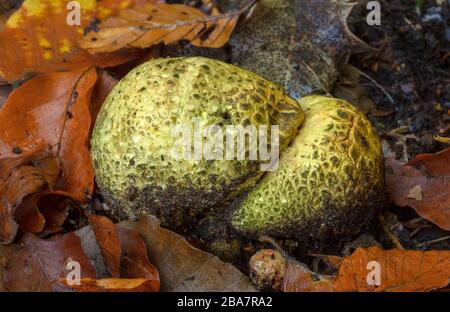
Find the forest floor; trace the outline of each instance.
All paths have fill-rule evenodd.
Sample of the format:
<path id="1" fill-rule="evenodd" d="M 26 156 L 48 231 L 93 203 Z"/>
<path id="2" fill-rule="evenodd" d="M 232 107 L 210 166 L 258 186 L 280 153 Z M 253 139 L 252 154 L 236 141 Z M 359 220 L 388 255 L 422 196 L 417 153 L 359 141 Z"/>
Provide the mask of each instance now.
<path id="1" fill-rule="evenodd" d="M 435 139 L 436 136 L 450 137 L 450 3 L 438 7 L 434 1 L 391 0 L 393 1 L 381 1 L 382 15 L 382 24 L 378 26 L 369 26 L 366 21 L 366 11 L 363 5 L 356 6 L 349 19 L 349 26 L 355 34 L 378 51 L 374 53 L 363 52 L 352 56 L 350 63 L 368 76 L 360 78 L 360 83 L 376 106 L 376 113 L 368 114 L 385 144 L 385 154 L 394 153 L 397 159 L 410 160 L 419 153 L 434 153 L 449 146 Z M 412 208 L 399 208 L 393 205 L 385 213 L 385 221 L 406 248 L 416 249 L 450 249 L 450 240 L 444 240 L 430 245 L 426 243 L 449 234 L 423 219 L 417 222 L 422 223 L 423 229 L 417 231 L 410 221 L 417 221 L 417 215 Z M 372 232 L 373 236 L 387 247 L 393 247 L 377 220 Z"/>

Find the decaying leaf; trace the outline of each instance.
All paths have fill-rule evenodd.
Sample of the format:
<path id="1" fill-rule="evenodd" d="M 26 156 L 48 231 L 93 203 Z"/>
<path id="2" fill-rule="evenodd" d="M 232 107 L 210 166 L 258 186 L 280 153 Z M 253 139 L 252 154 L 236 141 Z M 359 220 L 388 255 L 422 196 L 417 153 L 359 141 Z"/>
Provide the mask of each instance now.
<path id="1" fill-rule="evenodd" d="M 309 270 L 306 266 L 299 262 L 288 258 L 287 263 L 285 277 L 283 283 L 282 290 L 285 292 L 329 292 L 334 291 L 333 281 L 331 278 L 314 273 Z"/>
<path id="2" fill-rule="evenodd" d="M 35 233 L 42 231 L 45 224 L 44 217 L 37 207 L 41 196 L 49 193 L 67 196 L 81 203 L 88 200 L 93 188 L 93 172 L 88 146 L 92 119 L 90 109 L 91 94 L 97 80 L 96 70 L 92 68 L 85 68 L 70 72 L 43 74 L 28 81 L 12 92 L 0 113 L 0 242 L 7 243 L 12 241 L 17 231 L 17 220 L 22 220 L 28 230 Z"/>
<path id="3" fill-rule="evenodd" d="M 0 292 L 4 292 L 8 291 L 4 282 L 4 278 L 5 268 L 7 267 L 9 260 L 12 256 L 15 253 L 19 252 L 20 248 L 20 246 L 15 244 L 14 245 L 2 246 L 0 246 Z"/>
<path id="4" fill-rule="evenodd" d="M 321 0 L 265 0 L 259 2 L 247 24 L 236 32 L 229 41 L 232 48 L 232 63 L 237 64 L 283 86 L 292 97 L 296 98 L 309 94 L 321 92 L 330 93 L 338 75 L 337 65 L 341 65 L 345 63 L 352 47 L 357 46 L 369 47 L 357 38 L 349 31 L 346 20 L 356 2 Z"/>
<path id="5" fill-rule="evenodd" d="M 287 257 L 284 268 L 277 267 L 277 276 L 281 272 L 284 279 L 280 290 L 287 292 L 322 291 L 368 292 L 377 291 L 390 292 L 409 291 L 429 291 L 447 287 L 450 282 L 450 251 L 417 251 L 392 249 L 394 250 L 384 250 L 379 247 L 372 247 L 368 248 L 359 248 L 351 255 L 343 259 L 337 276 L 326 276 L 312 272 L 306 265 Z M 266 263 L 258 264 L 258 269 L 270 266 L 274 258 L 263 258 Z"/>
<path id="6" fill-rule="evenodd" d="M 256 0 L 246 0 L 241 9 L 223 14 L 207 15 L 195 8 L 180 4 L 148 4 L 121 11 L 118 17 L 110 17 L 99 25 L 99 31 L 90 32 L 80 41 L 80 46 L 92 54 L 112 52 L 125 48 L 146 48 L 162 42 L 167 45 L 183 40 L 190 41 L 194 46 L 214 48 L 222 47 L 228 40 L 237 23 L 239 16 L 244 12 L 248 10 L 255 4 Z"/>
<path id="7" fill-rule="evenodd" d="M 103 19 L 111 15 L 117 14 L 118 10 L 137 3 L 143 3 L 143 0 L 105 0 L 101 1 L 91 0 L 77 1 L 80 5 L 80 25 L 78 25 L 75 15 L 77 8 L 73 6 L 68 6 L 68 0 L 25 0 L 19 10 L 9 17 L 4 28 L 0 33 L 0 75 L 9 81 L 13 81 L 29 77 L 30 73 L 41 72 L 47 72 L 72 69 L 93 65 L 100 67 L 108 67 L 120 64 L 132 58 L 135 53 L 129 50 L 111 54 L 98 55 L 94 56 L 79 48 L 78 41 L 83 35 L 85 27 L 95 27 L 97 19 Z"/>
<path id="8" fill-rule="evenodd" d="M 145 244 L 137 231 L 113 224 L 108 218 L 101 216 L 90 216 L 90 225 L 79 230 L 75 233 L 80 237 L 84 252 L 94 263 L 97 273 L 98 280 L 85 280 L 77 287 L 70 288 L 76 291 L 89 291 L 93 290 L 100 291 L 118 291 L 121 289 L 125 289 L 137 291 L 159 291 L 160 286 L 159 275 L 155 267 L 149 261 Z M 64 281 L 62 279 L 59 284 L 64 285 Z"/>
<path id="9" fill-rule="evenodd" d="M 367 249 L 359 248 L 349 257 L 345 258 L 340 268 L 338 277 L 335 283 L 336 291 L 370 291 L 403 292 L 428 291 L 443 288 L 450 284 L 450 251 L 423 251 L 383 250 L 378 247 L 372 247 Z M 370 272 L 377 269 L 368 265 L 370 261 L 375 261 L 380 264 L 380 285 L 368 285 L 367 279 Z"/>
<path id="10" fill-rule="evenodd" d="M 91 262 L 85 255 L 81 246 L 80 240 L 74 233 L 70 233 L 60 236 L 56 236 L 49 240 L 40 239 L 31 234 L 25 234 L 15 252 L 10 253 L 8 258 L 4 261 L 5 267 L 3 267 L 3 282 L 7 290 L 12 291 L 54 291 L 58 286 L 59 279 L 66 279 L 73 268 L 70 264 L 71 261 L 77 261 L 80 265 L 80 269 L 81 278 L 96 278 L 95 270 Z"/>
<path id="11" fill-rule="evenodd" d="M 60 280 L 60 286 L 62 289 L 67 288 L 74 291 L 83 292 L 145 292 L 154 291 L 153 286 L 149 280 L 143 278 L 133 279 L 121 279 L 117 278 L 97 279 L 85 278 L 80 280 L 81 285 L 68 285 L 66 279 Z"/>
<path id="12" fill-rule="evenodd" d="M 158 273 L 148 259 L 146 248 L 141 236 L 136 231 L 115 225 L 105 217 L 90 217 L 91 225 L 76 232 L 54 236 L 48 240 L 40 239 L 31 234 L 26 233 L 18 244 L 0 247 L 0 290 L 13 291 L 158 291 L 160 286 Z M 111 274 L 107 273 L 105 267 L 111 268 L 117 264 L 117 278 L 111 278 Z M 79 276 L 73 271 L 78 267 L 71 261 L 76 261 L 80 266 Z M 110 242 L 106 242 L 109 237 L 114 237 Z M 78 276 L 81 284 L 75 283 Z M 103 258 L 105 262 L 99 263 Z"/>
<path id="13" fill-rule="evenodd" d="M 249 263 L 250 270 L 250 274 L 252 281 L 258 289 L 273 291 L 293 292 L 334 291 L 333 278 L 320 275 L 309 270 L 307 266 L 275 250 L 269 249 L 262 249 L 252 256 Z"/>
<path id="14" fill-rule="evenodd" d="M 118 278 L 120 275 L 120 259 L 122 251 L 121 248 L 118 234 L 115 226 L 112 221 L 105 217 L 93 215 L 88 218 L 90 223 L 96 239 L 96 241 L 100 249 L 106 268 L 109 273 L 111 277 Z"/>
<path id="15" fill-rule="evenodd" d="M 122 222 L 120 225 L 128 228 L 137 230 L 141 235 L 147 247 L 150 260 L 158 270 L 161 278 L 161 291 L 255 291 L 249 279 L 231 264 L 222 262 L 216 257 L 191 246 L 183 237 L 168 230 L 161 228 L 159 220 L 152 216 L 144 216 L 137 222 Z"/>
<path id="16" fill-rule="evenodd" d="M 395 204 L 402 207 L 407 206 L 414 208 L 417 213 L 422 217 L 432 222 L 448 232 L 450 228 L 450 148 L 435 154 L 425 154 L 419 155 L 413 160 L 406 164 L 392 158 L 388 158 L 386 162 L 387 166 L 387 190 L 391 198 Z"/>

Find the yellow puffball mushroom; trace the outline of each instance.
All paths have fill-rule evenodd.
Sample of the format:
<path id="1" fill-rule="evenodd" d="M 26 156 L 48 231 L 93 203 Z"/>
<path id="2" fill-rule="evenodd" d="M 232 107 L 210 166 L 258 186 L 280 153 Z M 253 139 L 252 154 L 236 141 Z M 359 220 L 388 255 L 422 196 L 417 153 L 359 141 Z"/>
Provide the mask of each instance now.
<path id="1" fill-rule="evenodd" d="M 120 219 L 137 217 L 141 212 L 151 213 L 160 218 L 163 225 L 179 230 L 193 228 L 203 218 L 213 213 L 225 216 L 233 227 L 242 233 L 250 235 L 268 234 L 285 238 L 313 237 L 357 232 L 384 201 L 384 169 L 380 143 L 369 122 L 362 112 L 344 101 L 320 96 L 305 97 L 297 101 L 289 97 L 280 86 L 244 69 L 222 62 L 201 57 L 161 58 L 147 62 L 137 67 L 118 83 L 106 100 L 98 116 L 92 138 L 92 155 L 97 182 L 110 207 L 111 213 Z M 279 144 L 280 160 L 278 169 L 268 173 L 260 170 L 261 160 L 233 160 L 175 159 L 171 157 L 178 138 L 173 136 L 173 127 L 184 125 L 195 133 L 196 121 L 198 125 L 238 126 L 279 126 Z M 247 156 L 252 151 L 247 143 L 244 151 Z"/>

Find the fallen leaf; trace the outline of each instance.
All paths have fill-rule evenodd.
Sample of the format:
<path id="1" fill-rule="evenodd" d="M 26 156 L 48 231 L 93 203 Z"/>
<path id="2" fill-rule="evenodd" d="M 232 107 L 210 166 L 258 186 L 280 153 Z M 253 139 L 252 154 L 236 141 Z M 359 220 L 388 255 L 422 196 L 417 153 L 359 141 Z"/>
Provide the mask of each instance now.
<path id="1" fill-rule="evenodd" d="M 40 239 L 31 234 L 25 234 L 15 252 L 11 252 L 4 264 L 3 271 L 3 282 L 7 291 L 54 291 L 58 286 L 59 279 L 66 279 L 71 270 L 67 265 L 70 261 L 77 261 L 80 265 L 81 270 L 80 273 L 82 278 L 95 278 L 96 274 L 93 266 L 89 259 L 84 255 L 79 238 L 73 233 L 56 236 L 49 240 Z"/>
<path id="2" fill-rule="evenodd" d="M 35 204 L 37 200 L 31 195 L 48 193 L 67 196 L 81 203 L 88 200 L 93 189 L 93 171 L 88 147 L 92 120 L 89 106 L 92 92 L 98 77 L 94 68 L 84 68 L 77 71 L 42 74 L 26 82 L 11 93 L 0 113 L 0 242 L 7 243 L 12 241 L 17 231 L 15 216 L 19 216 L 29 224 L 34 224 L 32 232 L 40 231 L 45 223 Z"/>
<path id="3" fill-rule="evenodd" d="M 291 259 L 287 259 L 286 271 L 285 276 L 283 283 L 282 290 L 285 292 L 330 292 L 334 290 L 333 280 L 328 277 L 321 276 L 310 271 L 306 266 L 299 262 Z"/>
<path id="4" fill-rule="evenodd" d="M 240 15 L 255 5 L 256 0 L 246 0 L 240 9 L 225 14 L 207 15 L 195 8 L 180 4 L 148 4 L 120 11 L 119 17 L 110 17 L 99 25 L 99 31 L 89 32 L 80 42 L 80 46 L 92 54 L 112 52 L 125 48 L 146 48 L 161 43 L 168 45 L 183 40 L 189 41 L 195 46 L 199 47 L 220 48 L 226 43 L 235 27 Z"/>
<path id="5" fill-rule="evenodd" d="M 145 278 L 152 286 L 153 291 L 158 291 L 160 287 L 159 274 L 156 268 L 150 263 L 147 252 L 147 248 L 140 234 L 135 230 L 125 228 L 119 225 L 116 225 L 122 251 L 120 261 L 120 276 L 123 278 Z"/>
<path id="6" fill-rule="evenodd" d="M 144 280 L 145 284 L 141 286 L 141 291 L 159 291 L 160 286 L 159 275 L 155 267 L 149 261 L 145 244 L 137 231 L 125 228 L 119 225 L 114 225 L 108 218 L 101 216 L 90 216 L 90 226 L 84 227 L 75 233 L 80 237 L 84 252 L 94 263 L 98 277 L 104 279 L 113 276 L 114 278 L 109 280 L 115 280 L 117 285 L 121 285 L 118 278 L 128 280 L 129 285 L 134 285 L 136 280 Z M 84 289 L 83 287 L 92 287 L 97 282 L 89 281 L 81 288 L 74 288 L 74 290 L 80 291 Z"/>
<path id="7" fill-rule="evenodd" d="M 90 108 L 92 120 L 96 120 L 96 118 L 104 101 L 114 87 L 118 81 L 107 72 L 103 70 L 101 70 L 98 75 L 97 82 L 92 95 L 91 103 Z M 94 125 L 92 122 L 91 132 Z"/>
<path id="8" fill-rule="evenodd" d="M 20 249 L 20 248 L 21 247 L 16 244 L 12 245 L 4 246 L 0 246 L 0 292 L 4 292 L 8 291 L 4 282 L 4 273 L 10 258 L 13 253 L 17 253 Z"/>
<path id="9" fill-rule="evenodd" d="M 285 268 L 275 267 L 270 261 L 276 261 L 271 258 L 265 258 L 266 263 L 255 268 L 277 268 L 275 272 L 264 270 L 260 270 L 264 275 L 266 271 L 275 276 L 283 275 L 282 291 L 289 292 L 321 291 L 354 292 L 408 292 L 437 290 L 447 287 L 450 282 L 450 251 L 422 251 L 393 249 L 389 250 L 384 250 L 379 247 L 363 248 L 359 247 L 352 255 L 343 258 L 337 277 L 327 276 L 312 272 L 306 265 L 287 257 Z M 372 277 L 380 278 L 374 283 Z"/>
<path id="10" fill-rule="evenodd" d="M 91 226 L 100 249 L 107 270 L 111 276 L 116 278 L 120 277 L 120 268 L 121 248 L 118 234 L 115 226 L 112 221 L 105 217 L 101 216 L 91 215 L 89 218 L 89 222 Z"/>
<path id="11" fill-rule="evenodd" d="M 137 230 L 142 237 L 146 245 L 151 263 L 158 269 L 161 281 L 161 291 L 167 291 L 255 291 L 248 277 L 243 274 L 231 264 L 223 262 L 217 257 L 193 247 L 181 236 L 168 230 L 161 228 L 159 220 L 152 216 L 144 216 L 137 222 L 121 222 L 120 225 L 127 228 Z"/>
<path id="12" fill-rule="evenodd" d="M 340 268 L 338 277 L 335 284 L 337 291 L 363 291 L 406 292 L 428 291 L 443 288 L 449 285 L 450 279 L 450 251 L 404 251 L 395 249 L 391 250 L 383 250 L 378 247 L 372 247 L 367 249 L 359 248 L 350 256 L 345 258 Z M 380 263 L 380 286 L 368 285 L 367 279 L 369 274 L 374 268 L 368 268 L 369 262 L 374 261 Z"/>
<path id="13" fill-rule="evenodd" d="M 407 206 L 414 208 L 417 213 L 422 217 L 432 222 L 448 232 L 450 228 L 450 148 L 435 154 L 425 154 L 419 155 L 413 160 L 406 164 L 392 158 L 386 159 L 387 171 L 387 190 L 390 197 L 395 204 L 402 207 Z"/>
<path id="14" fill-rule="evenodd" d="M 62 235 L 57 235 L 48 240 L 40 239 L 26 232 L 19 244 L 0 247 L 0 290 L 13 291 L 150 291 L 159 291 L 160 284 L 158 273 L 148 259 L 146 247 L 138 232 L 115 225 L 105 217 L 96 217 L 90 216 L 91 226 L 86 226 L 78 231 Z M 80 285 L 68 274 L 74 271 L 71 261 L 77 261 L 80 266 Z M 120 271 L 120 278 L 111 278 L 105 267 L 110 266 L 120 263 L 120 268 L 113 268 Z M 107 261 L 100 264 L 98 260 L 103 260 L 102 253 Z M 110 242 L 105 242 L 109 237 L 114 237 Z M 107 274 L 102 278 L 103 271 Z"/>
<path id="15" fill-rule="evenodd" d="M 92 65 L 99 67 L 109 67 L 124 63 L 134 57 L 135 52 L 130 50 L 109 54 L 98 55 L 94 56 L 81 49 L 78 44 L 78 40 L 83 36 L 85 27 L 95 28 L 96 21 L 103 19 L 111 15 L 117 14 L 119 10 L 144 1 L 134 0 L 105 0 L 101 1 L 91 0 L 79 1 L 80 7 L 80 25 L 73 25 L 68 23 L 76 9 L 72 7 L 67 8 L 68 0 L 25 0 L 19 10 L 10 16 L 4 28 L 0 33 L 0 75 L 10 82 L 29 77 L 32 73 L 41 72 L 48 72 L 75 69 Z"/>
<path id="16" fill-rule="evenodd" d="M 74 291 L 83 292 L 145 292 L 154 291 L 153 286 L 149 280 L 141 278 L 139 279 L 124 279 L 114 278 L 102 279 L 98 280 L 89 278 L 85 278 L 80 281 L 81 285 L 68 285 L 66 279 L 60 280 L 60 285 L 62 285 L 62 289 L 66 288 Z"/>

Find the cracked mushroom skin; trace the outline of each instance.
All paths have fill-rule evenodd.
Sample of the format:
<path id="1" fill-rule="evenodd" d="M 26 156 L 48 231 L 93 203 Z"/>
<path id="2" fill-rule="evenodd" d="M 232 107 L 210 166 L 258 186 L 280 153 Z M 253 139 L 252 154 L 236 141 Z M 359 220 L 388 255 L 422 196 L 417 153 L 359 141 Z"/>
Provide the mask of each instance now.
<path id="1" fill-rule="evenodd" d="M 161 219 L 162 225 L 182 232 L 203 216 L 251 188 L 262 177 L 258 161 L 240 160 L 188 160 L 171 158 L 173 147 L 177 145 L 178 138 L 173 136 L 172 129 L 178 125 L 188 125 L 190 130 L 194 130 L 193 121 L 198 120 L 201 125 L 218 125 L 222 127 L 229 125 L 280 125 L 280 150 L 286 148 L 304 120 L 304 114 L 297 102 L 289 97 L 280 86 L 251 72 L 229 64 L 201 57 L 184 58 L 162 58 L 149 61 L 135 68 L 119 82 L 105 101 L 97 119 L 92 136 L 91 148 L 97 183 L 109 206 L 110 213 L 119 219 L 135 218 L 143 212 L 150 213 Z"/>
<path id="2" fill-rule="evenodd" d="M 299 103 L 306 115 L 305 121 L 291 145 L 284 151 L 280 159 L 278 170 L 267 174 L 254 189 L 250 191 L 244 199 L 239 202 L 232 218 L 232 224 L 237 230 L 251 236 L 263 234 L 279 237 L 293 237 L 307 240 L 328 237 L 356 234 L 367 224 L 374 212 L 385 204 L 384 179 L 384 164 L 380 142 L 370 123 L 361 111 L 344 101 L 322 96 L 309 96 L 300 99 Z"/>
<path id="3" fill-rule="evenodd" d="M 286 95 L 282 87 L 244 69 L 222 62 L 200 57 L 155 59 L 138 66 L 119 82 L 105 101 L 95 124 L 91 144 L 96 180 L 112 214 L 119 219 L 136 218 L 143 212 L 157 216 L 163 225 L 179 232 L 186 232 L 196 227 L 202 219 L 211 214 L 223 215 L 235 230 L 247 236 L 270 235 L 274 237 L 302 240 L 356 234 L 370 219 L 377 208 L 381 208 L 385 203 L 384 182 L 384 164 L 380 142 L 370 123 L 361 111 L 344 101 L 322 96 L 308 96 L 296 101 Z M 171 131 L 175 125 L 192 125 L 194 119 L 199 120 L 201 125 L 256 125 L 280 125 L 280 159 L 277 171 L 265 173 L 261 171 L 259 161 L 237 160 L 176 160 L 170 157 L 178 140 Z"/>

